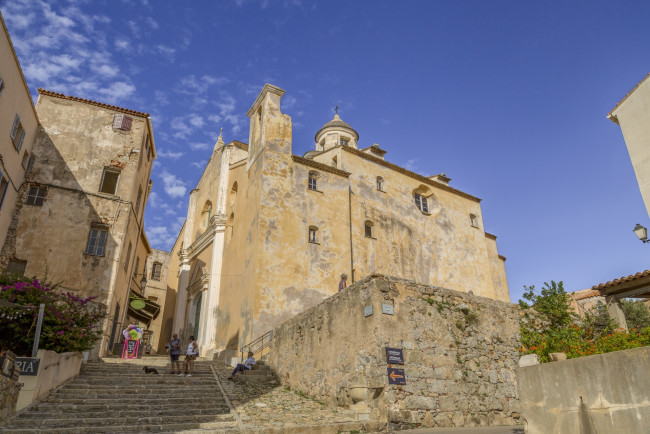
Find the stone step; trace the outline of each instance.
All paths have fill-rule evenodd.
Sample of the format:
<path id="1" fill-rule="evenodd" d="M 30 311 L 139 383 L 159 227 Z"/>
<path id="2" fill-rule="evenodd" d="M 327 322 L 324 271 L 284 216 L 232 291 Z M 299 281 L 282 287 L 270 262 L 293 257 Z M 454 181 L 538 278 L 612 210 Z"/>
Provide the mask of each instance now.
<path id="1" fill-rule="evenodd" d="M 97 398 L 85 396 L 83 397 L 71 395 L 53 396 L 50 397 L 44 402 L 53 404 L 90 405 L 116 405 L 116 399 L 124 399 L 130 402 L 133 398 L 133 395 L 124 395 L 108 394 L 103 398 Z M 152 405 L 168 404 L 175 405 L 182 405 L 188 403 L 197 403 L 198 399 L 196 394 L 188 394 L 183 396 L 171 395 L 163 395 L 147 397 L 146 403 Z M 200 401 L 204 403 L 217 402 L 224 402 L 222 397 L 214 395 L 209 397 L 201 397 Z"/>
<path id="2" fill-rule="evenodd" d="M 193 376 L 191 377 L 178 377 L 155 380 L 145 379 L 135 379 L 131 380 L 127 379 L 116 379 L 112 380 L 104 379 L 98 379 L 78 378 L 68 383 L 67 386 L 72 387 L 80 386 L 89 387 L 95 387 L 112 385 L 117 386 L 133 385 L 134 386 L 154 386 L 169 387 L 187 385 L 210 385 L 214 386 L 217 381 L 213 378 L 202 378 Z"/>
<path id="3" fill-rule="evenodd" d="M 158 409 L 140 410 L 132 410 L 130 404 L 127 409 L 117 410 L 113 409 L 99 413 L 95 411 L 87 410 L 83 411 L 77 410 L 74 412 L 63 413 L 58 411 L 51 412 L 37 411 L 28 411 L 20 414 L 18 420 L 29 419 L 33 421 L 35 419 L 52 420 L 57 419 L 65 419 L 69 420 L 76 419 L 84 419 L 90 421 L 95 419 L 106 418 L 110 415 L 110 418 L 146 418 L 168 416 L 174 416 L 185 417 L 195 420 L 194 416 L 202 416 L 206 418 L 212 418 L 211 421 L 223 421 L 234 420 L 227 406 L 224 410 L 209 408 L 198 409 L 190 408 L 186 408 L 181 412 L 169 413 L 169 410 Z"/>
<path id="4" fill-rule="evenodd" d="M 92 426 L 98 427 L 111 426 L 124 426 L 159 425 L 163 426 L 177 424 L 187 427 L 199 427 L 199 425 L 204 423 L 227 422 L 234 421 L 234 417 L 230 414 L 217 416 L 209 415 L 195 415 L 188 417 L 184 415 L 174 416 L 161 416 L 141 417 L 137 416 L 121 417 L 106 417 L 104 413 L 103 417 L 81 418 L 59 418 L 53 418 L 41 419 L 25 418 L 19 417 L 11 421 L 7 428 L 19 428 L 23 427 L 34 428 L 41 427 L 45 429 L 71 427 L 83 426 L 87 427 Z M 133 431 L 143 431 L 140 429 Z M 227 420 L 223 420 L 224 416 Z"/>
<path id="5" fill-rule="evenodd" d="M 81 399 L 86 400 L 90 399 L 101 400 L 118 400 L 122 399 L 128 402 L 136 399 L 143 400 L 158 399 L 167 400 L 172 399 L 191 398 L 198 400 L 199 397 L 196 392 L 188 391 L 171 391 L 168 393 L 161 393 L 161 391 L 154 391 L 157 393 L 137 393 L 133 391 L 124 393 L 111 392 L 103 393 L 65 393 L 63 388 L 52 395 L 52 399 L 63 400 L 76 400 Z M 220 391 L 216 388 L 214 392 L 200 397 L 202 400 L 210 397 L 217 398 L 221 397 Z"/>
<path id="6" fill-rule="evenodd" d="M 50 433 L 67 433 L 71 434 L 92 433 L 104 433 L 113 432 L 122 433 L 145 432 L 181 432 L 189 430 L 207 430 L 212 433 L 226 433 L 238 430 L 236 421 L 201 423 L 196 423 L 189 421 L 183 423 L 161 424 L 138 424 L 135 430 L 134 425 L 124 423 L 120 425 L 104 426 L 47 427 L 47 429 L 39 428 L 29 428 L 23 427 L 15 428 L 11 426 L 7 426 L 3 427 L 3 433 L 20 433 L 24 434 L 41 433 L 45 432 Z"/>
<path id="7" fill-rule="evenodd" d="M 201 400 L 190 401 L 189 399 L 184 403 L 170 403 L 162 402 L 157 404 L 145 403 L 130 403 L 127 410 L 132 411 L 145 412 L 151 410 L 161 411 L 173 415 L 174 412 L 181 412 L 184 414 L 189 414 L 194 411 L 204 412 L 209 411 L 214 411 L 220 414 L 229 413 L 229 408 L 224 401 L 219 401 L 205 402 Z M 33 413 L 40 414 L 54 412 L 72 412 L 76 413 L 89 412 L 105 412 L 115 410 L 121 411 L 122 407 L 116 407 L 115 402 L 101 404 L 88 404 L 82 403 L 78 404 L 62 403 L 40 403 L 20 415 Z"/>
<path id="8" fill-rule="evenodd" d="M 76 382 L 72 384 L 67 384 L 65 390 L 99 390 L 144 389 L 149 389 L 159 391 L 168 388 L 176 388 L 174 389 L 186 388 L 198 391 L 207 391 L 216 388 L 216 381 L 213 379 L 209 381 L 193 380 L 191 377 L 184 382 L 176 381 L 151 383 L 153 382 L 122 382 L 100 383 L 90 383 Z"/>

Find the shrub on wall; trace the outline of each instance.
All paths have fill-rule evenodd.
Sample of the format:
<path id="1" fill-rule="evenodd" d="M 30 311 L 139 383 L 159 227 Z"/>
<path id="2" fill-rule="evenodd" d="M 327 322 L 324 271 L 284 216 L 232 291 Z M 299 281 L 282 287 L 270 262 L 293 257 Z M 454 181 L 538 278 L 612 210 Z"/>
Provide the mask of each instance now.
<path id="1" fill-rule="evenodd" d="M 0 276 L 0 345 L 22 356 L 30 356 L 35 336 L 39 304 L 45 304 L 44 317 L 38 348 L 60 352 L 89 350 L 102 336 L 99 326 L 106 315 L 104 309 L 93 302 L 94 297 L 86 298 L 79 297 L 69 292 L 60 291 L 57 287 L 37 279 L 5 274 Z"/>
<path id="2" fill-rule="evenodd" d="M 607 315 L 605 306 L 600 303 L 581 320 L 570 308 L 570 297 L 564 290 L 562 281 L 549 283 L 545 283 L 539 295 L 535 291 L 534 286 L 525 287 L 524 300 L 519 301 L 523 313 L 521 323 L 521 341 L 522 345 L 519 349 L 521 355 L 530 354 L 538 354 L 541 363 L 550 361 L 549 353 L 564 352 L 569 359 L 650 345 L 650 327 L 639 329 L 632 328 L 627 331 L 617 329 L 618 325 Z"/>

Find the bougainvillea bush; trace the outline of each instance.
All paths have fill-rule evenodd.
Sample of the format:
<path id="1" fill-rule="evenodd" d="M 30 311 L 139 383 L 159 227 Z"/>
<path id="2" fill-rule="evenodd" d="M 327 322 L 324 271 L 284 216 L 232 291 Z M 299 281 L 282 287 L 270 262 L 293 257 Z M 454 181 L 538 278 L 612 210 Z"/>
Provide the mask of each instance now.
<path id="1" fill-rule="evenodd" d="M 552 282 L 544 285 L 538 296 L 533 286 L 525 288 L 524 299 L 519 302 L 522 309 L 520 355 L 537 354 L 541 363 L 550 361 L 549 353 L 564 352 L 569 359 L 650 345 L 650 328 L 622 330 L 618 328 L 618 324 L 607 316 L 605 305 L 600 304 L 583 319 L 579 318 L 570 307 L 570 296 L 564 291 L 562 282 Z"/>
<path id="2" fill-rule="evenodd" d="M 86 298 L 79 297 L 69 292 L 64 292 L 58 289 L 57 285 L 52 285 L 34 278 L 11 275 L 0 275 L 0 343 L 3 349 L 9 349 L 21 356 L 30 356 L 35 336 L 39 304 L 45 304 L 44 317 L 38 348 L 59 352 L 80 351 L 89 350 L 100 339 L 102 334 L 99 327 L 106 314 L 104 309 L 94 302 L 94 297 Z M 27 306 L 34 306 L 30 310 Z"/>

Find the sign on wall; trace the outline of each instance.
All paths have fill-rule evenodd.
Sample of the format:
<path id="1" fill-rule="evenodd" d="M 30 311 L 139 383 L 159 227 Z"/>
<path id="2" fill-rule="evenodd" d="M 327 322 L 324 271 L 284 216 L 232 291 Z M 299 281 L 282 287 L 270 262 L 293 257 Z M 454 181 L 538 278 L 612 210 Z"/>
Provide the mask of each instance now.
<path id="1" fill-rule="evenodd" d="M 405 377 L 404 369 L 391 368 L 387 368 L 388 374 L 388 378 L 389 384 L 404 385 L 406 384 Z"/>
<path id="2" fill-rule="evenodd" d="M 389 347 L 385 347 L 386 355 L 386 360 L 388 364 L 398 364 L 403 365 L 404 363 L 403 353 L 402 349 L 391 348 Z"/>
<path id="3" fill-rule="evenodd" d="M 40 358 L 34 358 L 18 357 L 15 362 L 20 368 L 20 375 L 29 376 L 37 376 L 40 363 Z"/>

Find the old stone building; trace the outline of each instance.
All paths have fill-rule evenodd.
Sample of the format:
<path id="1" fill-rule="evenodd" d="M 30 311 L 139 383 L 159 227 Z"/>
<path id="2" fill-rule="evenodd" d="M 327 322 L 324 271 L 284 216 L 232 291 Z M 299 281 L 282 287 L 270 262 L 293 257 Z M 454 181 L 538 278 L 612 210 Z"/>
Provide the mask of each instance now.
<path id="1" fill-rule="evenodd" d="M 186 221 L 173 249 L 170 267 L 170 286 L 178 289 L 173 328 L 185 337 L 195 333 L 203 354 L 225 350 L 232 351 L 327 297 L 337 292 L 340 273 L 347 273 L 349 284 L 375 272 L 469 292 L 493 299 L 510 301 L 503 257 L 498 254 L 495 236 L 484 231 L 481 215 L 480 199 L 451 187 L 445 174 L 425 177 L 391 163 L 385 159 L 386 151 L 376 145 L 360 148 L 358 133 L 337 115 L 316 133 L 314 150 L 301 157 L 292 154 L 292 124 L 289 116 L 281 112 L 280 105 L 284 90 L 266 84 L 248 113 L 250 120 L 249 145 L 235 141 L 225 144 L 220 136 L 197 187 L 191 193 Z"/>
<path id="2" fill-rule="evenodd" d="M 4 21 L 0 14 L 0 23 L 2 27 L 0 34 L 0 246 L 3 244 L 13 215 L 19 188 L 25 180 L 25 172 L 29 165 L 32 151 L 32 144 L 39 128 L 38 120 L 30 93 Z M 12 261 L 9 265 L 10 271 L 21 272 L 24 263 Z"/>
<path id="3" fill-rule="evenodd" d="M 137 318 L 140 309 L 129 309 L 130 302 L 141 295 L 140 283 L 144 273 L 147 257 L 151 250 L 144 234 L 143 215 L 151 186 L 150 175 L 156 154 L 150 116 L 144 113 L 39 89 L 36 113 L 42 126 L 33 146 L 34 163 L 17 195 L 16 208 L 0 257 L 0 268 L 4 270 L 10 260 L 23 264 L 25 274 L 46 277 L 51 281 L 58 282 L 67 290 L 86 296 L 96 296 L 97 302 L 107 306 L 108 316 L 104 324 L 104 338 L 94 353 L 106 354 L 121 333 L 120 327 L 131 318 Z M 148 303 L 147 309 L 150 317 L 157 315 L 156 307 Z"/>
<path id="4" fill-rule="evenodd" d="M 163 312 L 165 308 L 173 313 L 175 300 L 174 296 L 175 292 L 169 288 L 168 284 L 169 276 L 169 264 L 172 253 L 156 249 L 152 249 L 146 260 L 145 274 L 147 279 L 147 282 L 142 296 L 161 307 L 159 315 L 150 322 L 147 328 L 145 335 L 146 343 L 151 344 L 151 353 L 165 353 L 165 344 L 170 340 L 172 332 L 172 315 L 163 316 Z"/>

